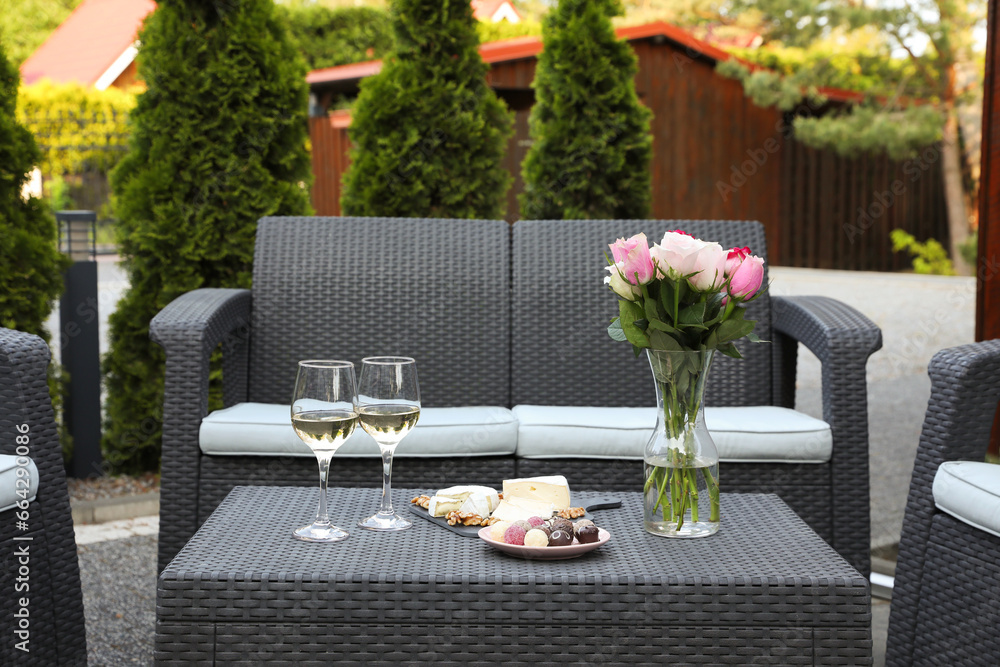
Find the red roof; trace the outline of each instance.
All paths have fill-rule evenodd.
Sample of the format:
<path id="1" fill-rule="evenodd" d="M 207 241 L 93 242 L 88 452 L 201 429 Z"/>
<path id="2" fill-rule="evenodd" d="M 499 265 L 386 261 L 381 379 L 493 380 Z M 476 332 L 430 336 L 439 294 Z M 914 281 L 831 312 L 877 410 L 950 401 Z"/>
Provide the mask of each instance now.
<path id="1" fill-rule="evenodd" d="M 135 41 L 143 19 L 157 7 L 153 0 L 84 0 L 76 9 L 20 67 L 23 83 L 30 84 L 42 78 L 48 78 L 57 82 L 78 82 L 92 86 Z"/>
<path id="2" fill-rule="evenodd" d="M 617 37 L 631 41 L 659 37 L 663 37 L 679 45 L 687 48 L 692 55 L 699 55 L 716 62 L 733 59 L 739 60 L 752 70 L 765 69 L 758 65 L 740 60 L 733 55 L 709 43 L 699 39 L 679 27 L 661 21 L 641 25 L 625 27 L 616 29 Z M 479 51 L 483 61 L 489 64 L 537 57 L 544 47 L 540 37 L 530 36 L 481 44 Z M 355 81 L 380 72 L 381 60 L 375 60 L 362 63 L 314 70 L 307 75 L 307 83 L 314 84 Z M 819 92 L 833 100 L 844 102 L 859 102 L 865 97 L 862 93 L 834 88 L 820 88 Z"/>

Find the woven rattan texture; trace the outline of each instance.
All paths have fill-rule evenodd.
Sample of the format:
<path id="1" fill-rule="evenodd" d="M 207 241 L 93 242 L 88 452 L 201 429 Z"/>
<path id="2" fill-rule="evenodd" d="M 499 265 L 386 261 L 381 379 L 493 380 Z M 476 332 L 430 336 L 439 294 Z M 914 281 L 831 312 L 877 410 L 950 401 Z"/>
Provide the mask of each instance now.
<path id="1" fill-rule="evenodd" d="M 201 421 L 208 411 L 209 358 L 217 347 L 222 347 L 224 369 L 230 370 L 236 363 L 231 357 L 244 358 L 249 330 L 251 296 L 249 290 L 208 288 L 189 292 L 176 299 L 154 317 L 150 324 L 150 337 L 163 346 L 166 354 L 162 436 L 160 527 L 158 545 L 159 570 L 180 549 L 197 527 L 200 452 L 198 440 Z M 230 398 L 246 394 L 245 388 L 233 387 L 236 382 L 245 381 L 246 373 L 236 372 L 233 377 L 224 379 L 225 395 Z"/>
<path id="2" fill-rule="evenodd" d="M 63 462 L 47 385 L 47 370 L 50 356 L 48 346 L 39 337 L 0 328 L 0 454 L 17 455 L 18 426 L 27 425 L 29 456 L 37 466 L 40 480 L 37 499 L 28 506 L 25 531 L 18 526 L 17 510 L 0 513 L 0 635 L 0 665 L 86 665 L 86 645 L 83 606 L 76 547 Z M 14 634 L 21 627 L 14 613 L 21 608 L 21 597 L 28 599 L 29 654 L 16 649 L 15 644 L 23 639 Z"/>
<path id="3" fill-rule="evenodd" d="M 780 464 L 720 463 L 719 479 L 722 491 L 740 493 L 775 493 L 785 501 L 811 528 L 832 545 L 832 524 L 831 509 L 834 505 L 830 487 L 830 464 Z M 572 481 L 572 489 L 630 491 L 640 488 L 643 478 L 643 462 L 631 460 L 584 459 L 517 459 L 517 477 L 563 474 Z"/>
<path id="4" fill-rule="evenodd" d="M 315 458 L 293 457 L 220 457 L 202 456 L 199 501 L 199 524 L 207 518 L 235 486 L 234 479 L 241 485 L 254 486 L 309 486 L 318 483 L 318 468 Z M 397 457 L 394 462 L 392 480 L 395 486 L 426 488 L 431 491 L 453 485 L 456 479 L 468 484 L 481 484 L 497 488 L 502 488 L 502 480 L 516 478 L 514 456 L 504 457 L 415 458 Z M 330 470 L 330 485 L 342 487 L 377 487 L 381 482 L 381 458 L 351 458 L 334 456 Z"/>
<path id="5" fill-rule="evenodd" d="M 681 229 L 706 240 L 718 241 L 724 247 L 747 246 L 766 259 L 766 246 L 763 227 L 757 222 L 712 221 L 589 220 L 585 221 L 521 221 L 514 225 L 513 260 L 512 396 L 514 404 L 597 406 L 648 406 L 655 399 L 645 354 L 636 359 L 629 344 L 611 342 L 606 330 L 611 318 L 617 315 L 617 299 L 602 282 L 609 242 L 643 231 L 649 240 L 658 242 L 666 230 Z M 716 405 L 759 405 L 771 403 L 771 346 L 738 343 L 746 359 L 739 361 L 718 355 L 713 365 L 706 401 Z M 770 298 L 766 293 L 749 305 L 747 318 L 759 321 L 755 331 L 767 341 L 771 331 Z"/>
<path id="6" fill-rule="evenodd" d="M 705 540 L 670 540 L 646 534 L 641 528 L 640 494 L 622 493 L 623 508 L 595 513 L 597 522 L 613 534 L 610 543 L 585 557 L 566 561 L 523 561 L 493 550 L 479 540 L 459 537 L 428 522 L 416 522 L 411 529 L 395 534 L 372 533 L 351 527 L 377 503 L 377 489 L 331 489 L 331 520 L 353 533 L 346 541 L 332 545 L 305 544 L 291 538 L 291 530 L 313 517 L 317 490 L 305 488 L 238 487 L 159 577 L 157 660 L 174 661 L 174 651 L 188 651 L 174 625 L 216 623 L 217 650 L 252 651 L 262 649 L 260 640 L 238 647 L 254 625 L 260 634 L 281 631 L 270 624 L 319 624 L 328 628 L 329 637 L 305 626 L 296 631 L 331 650 L 364 651 L 364 638 L 390 636 L 401 626 L 405 641 L 416 641 L 405 625 L 422 626 L 429 636 L 471 632 L 479 641 L 453 647 L 446 638 L 437 650 L 462 651 L 465 657 L 486 660 L 516 640 L 521 647 L 531 644 L 534 630 L 582 637 L 585 632 L 619 641 L 629 660 L 644 654 L 630 639 L 636 635 L 665 647 L 671 644 L 669 628 L 678 628 L 679 637 L 703 624 L 721 631 L 707 640 L 691 639 L 696 648 L 712 646 L 723 634 L 732 638 L 725 644 L 732 656 L 789 638 L 779 649 L 788 653 L 804 637 L 809 641 L 800 654 L 811 658 L 838 656 L 833 664 L 870 664 L 870 597 L 867 582 L 773 495 L 724 495 L 721 532 Z M 393 497 L 399 503 L 423 489 L 400 489 Z M 584 502 L 587 494 L 577 491 L 574 502 Z M 358 636 L 344 636 L 354 626 Z"/>
<path id="7" fill-rule="evenodd" d="M 886 658 L 890 667 L 908 667 L 916 664 L 997 665 L 1000 648 L 996 633 L 984 637 L 979 629 L 995 629 L 1000 597 L 1000 568 L 996 557 L 1000 552 L 1000 540 L 944 515 L 934 506 L 932 489 L 934 477 L 941 462 L 959 460 L 983 461 L 1000 397 L 1000 340 L 992 340 L 943 350 L 934 356 L 928 370 L 931 380 L 931 394 L 917 451 L 905 512 L 894 586 Z M 975 611 L 971 624 L 953 622 Z M 938 656 L 929 655 L 939 649 Z"/>
<path id="8" fill-rule="evenodd" d="M 505 221 L 463 220 L 332 218 L 263 218 L 258 225 L 254 265 L 253 333 L 250 356 L 250 396 L 253 401 L 283 403 L 291 398 L 298 359 L 335 358 L 359 362 L 363 357 L 375 355 L 407 355 L 417 359 L 422 403 L 427 406 L 508 405 L 510 365 L 509 226 Z"/>

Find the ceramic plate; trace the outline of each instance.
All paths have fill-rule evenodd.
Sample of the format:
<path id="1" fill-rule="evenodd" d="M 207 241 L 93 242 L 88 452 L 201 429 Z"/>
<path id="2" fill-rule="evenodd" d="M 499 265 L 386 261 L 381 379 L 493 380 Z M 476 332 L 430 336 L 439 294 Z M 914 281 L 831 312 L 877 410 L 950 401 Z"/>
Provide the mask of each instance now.
<path id="1" fill-rule="evenodd" d="M 513 545 L 495 541 L 488 536 L 490 527 L 484 527 L 478 531 L 478 535 L 481 540 L 496 549 L 517 557 L 532 560 L 555 560 L 575 558 L 601 547 L 610 540 L 610 533 L 603 528 L 599 528 L 598 541 L 586 544 L 580 544 L 575 537 L 572 545 L 558 547 L 531 547 L 520 545 Z"/>

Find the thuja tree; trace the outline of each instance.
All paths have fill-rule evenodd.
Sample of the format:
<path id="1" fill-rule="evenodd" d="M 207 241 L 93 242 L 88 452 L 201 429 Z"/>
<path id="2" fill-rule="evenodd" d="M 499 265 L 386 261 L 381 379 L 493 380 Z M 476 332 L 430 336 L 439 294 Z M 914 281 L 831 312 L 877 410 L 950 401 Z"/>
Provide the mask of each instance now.
<path id="1" fill-rule="evenodd" d="M 468 0 L 396 0 L 392 8 L 392 23 L 396 44 L 395 54 L 385 59 L 381 72 L 363 81 L 350 126 L 352 164 L 345 176 L 342 210 L 348 215 L 469 218 L 499 218 L 503 213 L 504 198 L 511 179 L 500 163 L 513 125 L 505 105 L 485 83 L 486 66 L 479 55 L 476 23 Z"/>
<path id="2" fill-rule="evenodd" d="M 249 287 L 256 222 L 263 215 L 305 214 L 310 170 L 306 144 L 307 93 L 304 64 L 274 13 L 272 0 L 162 0 L 140 34 L 139 75 L 148 84 L 131 117 L 132 137 L 129 153 L 111 175 L 119 219 L 117 236 L 131 285 L 111 317 L 111 349 L 103 364 L 107 389 L 104 454 L 118 471 L 155 470 L 159 462 L 164 355 L 148 336 L 150 318 L 177 296 L 200 287 Z"/>
<path id="3" fill-rule="evenodd" d="M 8 60 L 0 43 L 0 326 L 40 335 L 48 341 L 49 335 L 44 325 L 63 286 L 62 271 L 67 260 L 56 249 L 56 229 L 54 217 L 37 198 L 21 196 L 30 171 L 41 161 L 41 155 L 30 132 L 16 120 L 15 111 L 19 80 L 18 71 Z"/>
<path id="4" fill-rule="evenodd" d="M 651 194 L 650 166 L 652 142 L 649 126 L 651 112 L 639 103 L 634 84 L 638 61 L 627 42 L 617 39 L 610 18 L 623 12 L 619 0 L 561 0 L 543 23 L 544 49 L 538 60 L 534 85 L 536 101 L 528 121 L 532 143 L 523 163 L 524 192 L 519 199 L 522 219 L 566 219 L 645 218 L 649 213 Z"/>

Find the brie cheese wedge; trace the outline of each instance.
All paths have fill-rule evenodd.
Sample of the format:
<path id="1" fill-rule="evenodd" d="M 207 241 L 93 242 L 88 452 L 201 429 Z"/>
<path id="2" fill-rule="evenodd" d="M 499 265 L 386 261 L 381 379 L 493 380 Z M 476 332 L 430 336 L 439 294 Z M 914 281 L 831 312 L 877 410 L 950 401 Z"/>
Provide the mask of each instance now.
<path id="1" fill-rule="evenodd" d="M 552 503 L 516 497 L 507 498 L 506 493 L 504 498 L 491 516 L 496 519 L 506 521 L 526 520 L 533 516 L 548 520 L 556 510 Z"/>

